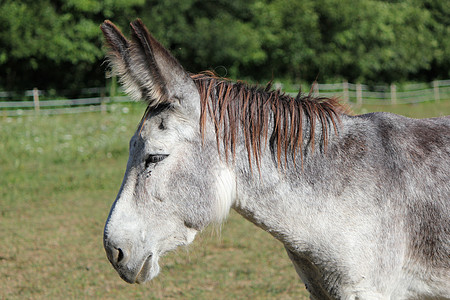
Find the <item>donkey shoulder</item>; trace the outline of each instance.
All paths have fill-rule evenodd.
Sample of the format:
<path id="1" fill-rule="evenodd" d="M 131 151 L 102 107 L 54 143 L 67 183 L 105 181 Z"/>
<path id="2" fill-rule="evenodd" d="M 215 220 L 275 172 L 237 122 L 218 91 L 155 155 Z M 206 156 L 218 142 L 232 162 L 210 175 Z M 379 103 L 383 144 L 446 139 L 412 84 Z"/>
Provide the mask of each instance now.
<path id="1" fill-rule="evenodd" d="M 450 297 L 450 221 L 450 116 L 444 117 L 424 119 L 413 119 L 389 113 L 371 113 L 348 118 L 350 124 L 354 124 L 345 129 L 349 133 L 352 126 L 365 141 L 368 150 L 366 154 L 370 163 L 375 165 L 376 174 L 373 174 L 377 188 L 377 199 L 382 199 L 379 204 L 389 207 L 389 213 L 391 219 L 389 231 L 401 228 L 396 247 L 400 246 L 401 240 L 406 241 L 405 247 L 404 270 L 409 281 L 414 283 L 415 287 L 410 287 L 409 290 L 418 289 L 417 294 L 422 294 L 423 290 L 433 290 L 443 297 Z"/>

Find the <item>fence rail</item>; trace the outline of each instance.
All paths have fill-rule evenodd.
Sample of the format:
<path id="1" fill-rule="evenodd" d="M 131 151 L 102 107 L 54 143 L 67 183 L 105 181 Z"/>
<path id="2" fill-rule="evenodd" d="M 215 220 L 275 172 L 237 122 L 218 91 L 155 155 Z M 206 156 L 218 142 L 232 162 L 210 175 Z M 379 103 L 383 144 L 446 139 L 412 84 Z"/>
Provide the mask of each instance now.
<path id="1" fill-rule="evenodd" d="M 338 97 L 347 102 L 357 105 L 367 104 L 384 105 L 409 104 L 430 101 L 434 101 L 438 102 L 442 99 L 450 99 L 450 80 L 437 80 L 430 83 L 420 83 L 400 85 L 390 84 L 392 85 L 385 85 L 371 86 L 358 83 L 356 84 L 347 82 L 328 84 L 315 84 L 312 89 L 315 95 L 327 97 Z M 292 86 L 285 86 L 284 89 L 296 89 L 296 85 Z M 282 84 L 278 84 L 278 86 L 283 88 Z M 293 95 L 296 93 L 289 93 Z"/>
<path id="2" fill-rule="evenodd" d="M 391 85 L 372 86 L 356 83 L 357 84 L 345 82 L 337 83 L 317 84 L 313 85 L 313 92 L 316 96 L 331 97 L 338 97 L 344 101 L 356 105 L 368 104 L 385 105 L 408 104 L 430 101 L 434 101 L 438 102 L 442 99 L 450 99 L 450 79 L 448 80 L 437 80 L 430 83 L 421 83 L 402 85 L 391 84 Z M 112 109 L 113 103 L 121 103 L 132 102 L 131 98 L 124 96 L 104 97 L 105 89 L 101 88 L 92 88 L 82 90 L 86 94 L 95 94 L 101 96 L 78 98 L 80 99 L 60 99 L 40 100 L 47 92 L 35 89 L 24 92 L 23 97 L 29 101 L 12 101 L 16 94 L 9 92 L 0 92 L 0 116 L 15 116 L 41 114 L 64 114 L 90 112 L 100 111 L 105 112 Z M 296 85 L 284 86 L 280 83 L 275 83 L 275 87 L 287 90 L 298 90 L 300 86 Z M 298 93 L 287 93 L 294 96 Z"/>
<path id="3" fill-rule="evenodd" d="M 113 103 L 123 103 L 132 102 L 128 96 L 117 96 L 115 97 L 96 97 L 73 99 L 66 99 L 44 100 L 40 101 L 35 99 L 32 101 L 0 101 L 0 116 L 12 116 L 33 115 L 40 114 L 44 115 L 65 114 L 92 112 L 104 112 L 111 110 Z"/>

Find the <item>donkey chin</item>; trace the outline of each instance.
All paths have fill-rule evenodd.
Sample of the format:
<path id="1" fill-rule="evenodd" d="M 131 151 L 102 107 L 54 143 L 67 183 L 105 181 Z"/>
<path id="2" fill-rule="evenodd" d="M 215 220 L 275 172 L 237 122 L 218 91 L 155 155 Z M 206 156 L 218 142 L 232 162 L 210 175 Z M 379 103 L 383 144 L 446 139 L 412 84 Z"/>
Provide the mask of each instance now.
<path id="1" fill-rule="evenodd" d="M 144 260 L 137 268 L 133 268 L 125 266 L 121 266 L 115 267 L 118 273 L 123 280 L 131 284 L 136 283 L 140 284 L 150 280 L 157 276 L 160 270 L 160 267 L 158 263 L 159 257 L 156 255 L 149 254 Z"/>

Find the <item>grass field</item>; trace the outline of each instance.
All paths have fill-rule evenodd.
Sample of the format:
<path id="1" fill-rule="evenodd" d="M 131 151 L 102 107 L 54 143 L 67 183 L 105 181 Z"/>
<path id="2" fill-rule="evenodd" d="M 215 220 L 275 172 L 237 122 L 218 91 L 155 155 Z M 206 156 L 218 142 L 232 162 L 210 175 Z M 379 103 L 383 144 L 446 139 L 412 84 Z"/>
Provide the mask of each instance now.
<path id="1" fill-rule="evenodd" d="M 219 233 L 217 229 L 208 229 L 199 235 L 193 245 L 169 254 L 161 260 L 162 272 L 153 282 L 143 285 L 129 285 L 122 281 L 106 259 L 102 244 L 103 227 L 111 205 L 120 186 L 128 154 L 128 141 L 137 125 L 143 111 L 143 105 L 136 104 L 125 106 L 117 106 L 115 111 L 107 114 L 93 113 L 46 117 L 0 118 L 0 299 L 128 299 L 132 298 L 171 299 L 306 299 L 308 295 L 298 278 L 281 244 L 269 235 L 233 212 Z M 399 106 L 363 107 L 356 112 L 388 110 L 414 117 L 428 117 L 450 114 L 450 100 L 433 103 Z"/>

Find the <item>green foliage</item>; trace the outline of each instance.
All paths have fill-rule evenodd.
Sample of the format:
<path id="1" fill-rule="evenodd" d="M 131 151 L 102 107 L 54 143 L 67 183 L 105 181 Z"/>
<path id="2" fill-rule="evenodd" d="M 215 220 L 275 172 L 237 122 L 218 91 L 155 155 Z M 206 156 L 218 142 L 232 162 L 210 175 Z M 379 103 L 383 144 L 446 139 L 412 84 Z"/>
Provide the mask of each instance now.
<path id="1" fill-rule="evenodd" d="M 405 80 L 412 76 L 417 76 L 419 70 L 428 70 L 438 43 L 430 29 L 431 23 L 430 13 L 408 1 L 391 2 L 375 1 L 347 1 L 324 0 L 316 2 L 321 28 L 321 50 L 318 56 L 320 73 L 341 75 L 352 81 L 358 80 L 381 81 L 389 82 L 397 80 Z"/>
<path id="2" fill-rule="evenodd" d="M 317 68 L 313 63 L 316 58 L 317 52 L 317 47 L 320 41 L 320 32 L 318 24 L 318 16 L 315 10 L 314 1 L 309 0 L 305 1 L 298 1 L 276 0 L 274 1 L 261 1 L 255 4 L 255 16 L 259 29 L 263 31 L 264 40 L 264 49 L 268 56 L 268 60 L 259 66 L 260 74 L 270 78 L 271 74 L 297 80 L 311 77 L 310 74 L 314 77 L 317 73 Z"/>
<path id="3" fill-rule="evenodd" d="M 228 1 L 223 0 L 217 1 L 183 1 L 170 0 L 166 1 L 147 1 L 148 9 L 142 12 L 142 18 L 150 30 L 165 46 L 169 48 L 188 70 L 192 72 L 197 72 L 222 66 L 229 70 L 233 76 L 250 74 L 241 72 L 245 69 L 249 68 L 258 63 L 265 61 L 267 54 L 262 48 L 263 37 L 257 30 L 252 22 L 253 14 L 250 7 L 254 1 L 243 2 L 238 0 Z M 218 69 L 222 76 L 227 74 Z"/>
<path id="4" fill-rule="evenodd" d="M 102 41 L 98 26 L 107 17 L 113 18 L 118 15 L 127 16 L 132 19 L 136 13 L 134 6 L 144 4 L 145 0 L 134 0 L 130 1 L 112 0 L 102 2 L 91 0 L 32 1 L 20 0 L 5 0 L 0 5 L 0 23 L 2 27 L 0 31 L 0 87 L 12 89 L 17 88 L 30 88 L 37 86 L 44 88 L 56 87 L 63 88 L 74 88 L 87 85 L 97 85 L 102 83 L 102 71 L 99 65 L 104 55 L 101 47 Z"/>
<path id="5" fill-rule="evenodd" d="M 290 80 L 312 81 L 317 78 L 321 81 L 346 79 L 351 81 L 382 82 L 441 79 L 450 77 L 450 9 L 445 0 L 406 0 L 390 1 L 362 0 L 358 1 L 342 0 L 223 0 L 211 1 L 189 0 L 107 0 L 103 1 L 87 0 L 4 0 L 0 5 L 0 89 L 27 89 L 37 86 L 42 89 L 55 88 L 77 88 L 104 84 L 102 38 L 98 25 L 105 19 L 111 19 L 129 34 L 128 22 L 138 17 L 142 18 L 152 32 L 181 62 L 191 72 L 213 69 L 223 76 L 265 80 L 275 77 Z"/>
<path id="6" fill-rule="evenodd" d="M 438 41 L 438 47 L 433 58 L 432 67 L 429 71 L 430 75 L 439 74 L 444 78 L 449 78 L 450 76 L 450 6 L 447 1 L 435 0 L 423 0 L 423 7 L 429 11 L 431 15 L 431 27 L 436 40 Z"/>

